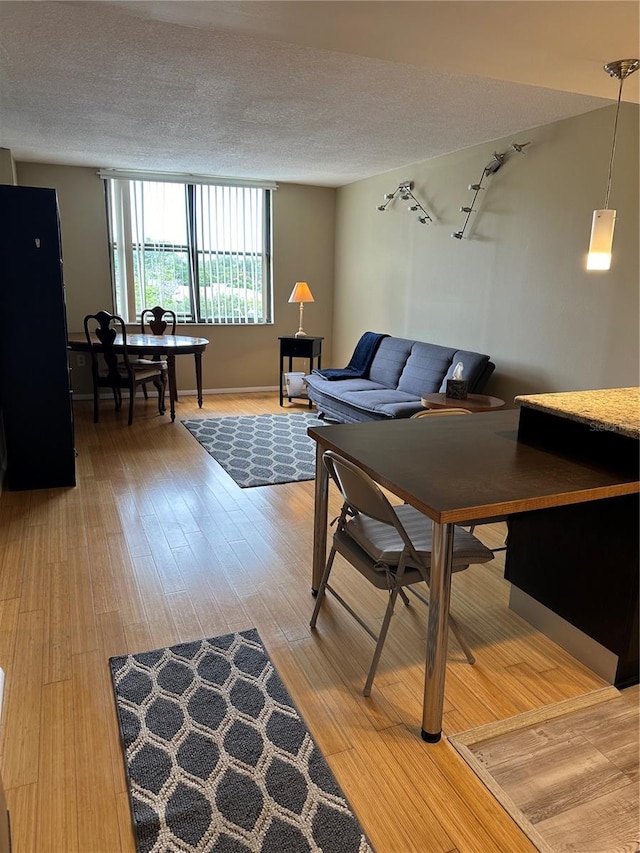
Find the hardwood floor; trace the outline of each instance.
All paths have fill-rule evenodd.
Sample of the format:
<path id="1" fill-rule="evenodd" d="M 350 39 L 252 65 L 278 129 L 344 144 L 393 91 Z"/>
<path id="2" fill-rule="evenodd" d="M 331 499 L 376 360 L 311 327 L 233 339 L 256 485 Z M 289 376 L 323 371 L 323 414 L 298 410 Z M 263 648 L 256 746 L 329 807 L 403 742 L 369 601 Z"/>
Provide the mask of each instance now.
<path id="1" fill-rule="evenodd" d="M 0 765 L 12 821 L 14 853 L 113 853 L 134 851 L 124 773 L 107 662 L 109 656 L 255 627 L 378 853 L 417 851 L 432 853 L 531 853 L 535 848 L 446 740 L 432 747 L 420 740 L 426 618 L 420 603 L 397 609 L 370 699 L 360 695 L 373 648 L 369 636 L 334 602 L 325 602 L 316 633 L 309 630 L 313 482 L 241 490 L 178 422 L 180 418 L 290 411 L 279 408 L 276 394 L 209 395 L 200 411 L 193 397 L 181 397 L 175 424 L 155 413 L 153 400 L 137 401 L 132 427 L 105 403 L 99 425 L 92 424 L 90 402 L 75 402 L 78 485 L 75 489 L 4 493 L 0 496 L 0 665 L 6 672 L 5 700 L 0 735 Z M 604 682 L 507 609 L 508 585 L 502 578 L 503 554 L 490 564 L 471 568 L 453 578 L 452 611 L 463 627 L 478 660 L 472 668 L 452 637 L 449 648 L 444 720 L 447 735 L 600 688 Z M 358 598 L 365 612 L 382 616 L 385 597 L 337 560 L 334 579 Z M 504 532 L 499 524 L 475 530 L 489 545 L 499 545 Z"/>

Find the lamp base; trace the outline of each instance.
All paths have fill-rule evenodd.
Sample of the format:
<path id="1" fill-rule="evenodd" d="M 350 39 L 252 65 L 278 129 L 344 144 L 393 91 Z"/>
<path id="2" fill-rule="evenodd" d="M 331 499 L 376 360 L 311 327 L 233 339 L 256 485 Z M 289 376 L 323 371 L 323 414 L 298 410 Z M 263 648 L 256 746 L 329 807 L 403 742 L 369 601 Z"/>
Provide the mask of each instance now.
<path id="1" fill-rule="evenodd" d="M 294 335 L 295 338 L 305 337 L 308 335 L 301 329 L 299 329 Z"/>

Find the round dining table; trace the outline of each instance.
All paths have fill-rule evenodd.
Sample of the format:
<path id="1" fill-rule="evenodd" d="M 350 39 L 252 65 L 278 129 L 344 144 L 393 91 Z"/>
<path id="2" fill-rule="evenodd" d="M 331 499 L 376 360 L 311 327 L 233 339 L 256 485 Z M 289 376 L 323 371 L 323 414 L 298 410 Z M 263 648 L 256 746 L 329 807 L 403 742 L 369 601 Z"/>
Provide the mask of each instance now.
<path id="1" fill-rule="evenodd" d="M 182 335 L 156 335 L 136 333 L 126 335 L 126 345 L 128 353 L 147 354 L 152 357 L 157 355 L 166 358 L 167 363 L 171 421 L 175 422 L 175 403 L 177 399 L 177 392 L 175 366 L 175 355 L 194 354 L 198 406 L 202 408 L 202 354 L 209 343 L 208 339 Z M 68 350 L 76 352 L 91 352 L 91 346 L 84 333 L 70 333 L 68 337 Z M 117 335 L 114 344 L 116 349 L 123 346 L 122 336 Z"/>

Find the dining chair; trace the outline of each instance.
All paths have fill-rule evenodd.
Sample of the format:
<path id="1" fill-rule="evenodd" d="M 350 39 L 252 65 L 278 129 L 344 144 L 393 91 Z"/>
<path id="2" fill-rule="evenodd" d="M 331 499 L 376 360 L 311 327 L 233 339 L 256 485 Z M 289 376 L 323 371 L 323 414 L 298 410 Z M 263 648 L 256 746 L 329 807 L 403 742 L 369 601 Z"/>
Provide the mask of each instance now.
<path id="1" fill-rule="evenodd" d="M 411 416 L 412 419 L 417 419 L 427 417 L 442 416 L 455 415 L 472 414 L 471 410 L 457 407 L 450 407 L 452 408 L 434 409 L 425 409 L 418 412 Z"/>
<path id="2" fill-rule="evenodd" d="M 141 313 L 141 333 L 146 334 L 145 322 L 147 323 L 153 335 L 161 336 L 165 334 L 176 335 L 177 315 L 172 309 L 166 309 L 160 306 L 154 306 L 156 307 L 143 309 Z M 174 401 L 178 401 L 177 387 L 174 391 Z M 147 397 L 147 391 L 146 386 L 143 386 L 143 392 L 146 399 Z M 154 355 L 153 360 L 160 360 L 160 355 Z M 170 325 L 171 329 L 167 333 Z M 168 318 L 169 322 L 164 318 Z"/>
<path id="3" fill-rule="evenodd" d="M 170 309 L 166 309 L 159 306 L 151 308 L 145 308 L 141 313 L 141 332 L 145 335 L 145 323 L 147 321 L 152 334 L 160 336 L 166 333 L 174 335 L 176 334 L 177 317 L 175 312 Z M 171 324 L 171 331 L 167 332 L 169 325 L 164 317 L 168 317 Z"/>
<path id="4" fill-rule="evenodd" d="M 122 407 L 122 389 L 129 390 L 129 406 L 128 425 L 132 425 L 134 399 L 137 388 L 152 383 L 158 391 L 158 412 L 163 415 L 165 411 L 164 399 L 166 386 L 167 367 L 166 362 L 141 359 L 131 359 L 127 349 L 126 329 L 124 321 L 121 317 L 102 310 L 94 314 L 86 315 L 84 319 L 84 328 L 87 341 L 90 347 L 93 383 L 94 411 L 94 424 L 99 421 L 99 393 L 101 388 L 110 388 L 113 394 L 116 412 Z M 116 347 L 115 340 L 119 334 L 121 341 Z"/>
<path id="5" fill-rule="evenodd" d="M 425 515 L 409 505 L 393 506 L 378 485 L 358 466 L 328 449 L 323 455 L 323 462 L 331 479 L 339 489 L 343 499 L 342 509 L 337 519 L 332 545 L 319 588 L 310 626 L 314 628 L 327 589 L 376 642 L 374 654 L 363 691 L 364 696 L 369 696 L 398 595 L 408 607 L 409 603 L 405 588 L 428 606 L 428 599 L 411 587 L 423 582 L 429 587 L 432 549 L 432 523 Z M 388 590 L 389 598 L 379 633 L 375 632 L 343 597 L 328 583 L 337 552 L 376 588 Z M 485 563 L 493 559 L 493 553 L 471 534 L 456 526 L 454 531 L 452 565 L 453 572 L 463 571 L 471 564 Z M 475 659 L 454 618 L 449 615 L 449 625 L 471 665 Z"/>

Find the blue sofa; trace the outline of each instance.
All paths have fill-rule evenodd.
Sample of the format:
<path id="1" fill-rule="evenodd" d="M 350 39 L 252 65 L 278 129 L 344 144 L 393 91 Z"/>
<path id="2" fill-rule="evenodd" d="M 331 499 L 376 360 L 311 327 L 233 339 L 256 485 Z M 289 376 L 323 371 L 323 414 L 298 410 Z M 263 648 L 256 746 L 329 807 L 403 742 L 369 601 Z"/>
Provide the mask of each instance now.
<path id="1" fill-rule="evenodd" d="M 481 393 L 495 368 L 488 355 L 387 335 L 381 340 L 365 377 L 334 380 L 329 380 L 315 373 L 305 376 L 308 396 L 316 405 L 319 415 L 341 422 L 357 422 L 410 417 L 422 409 L 421 397 L 426 394 L 446 391 L 446 379 L 452 377 L 455 365 L 461 360 L 464 365 L 463 378 L 467 380 L 469 393 Z"/>

